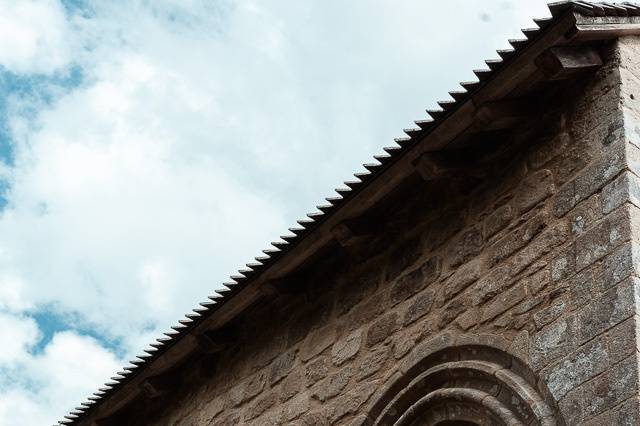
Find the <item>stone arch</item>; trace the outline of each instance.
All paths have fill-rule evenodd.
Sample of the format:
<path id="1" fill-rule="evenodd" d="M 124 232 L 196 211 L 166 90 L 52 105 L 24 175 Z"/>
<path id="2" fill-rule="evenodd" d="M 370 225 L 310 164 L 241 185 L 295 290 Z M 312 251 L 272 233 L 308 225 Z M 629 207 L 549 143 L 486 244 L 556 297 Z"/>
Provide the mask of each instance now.
<path id="1" fill-rule="evenodd" d="M 414 348 L 387 386 L 379 391 L 369 408 L 365 424 L 376 426 L 479 426 L 508 425 L 565 426 L 564 421 L 546 386 L 520 358 L 509 351 L 507 342 L 498 336 L 488 335 L 465 335 L 455 338 L 445 333 Z"/>

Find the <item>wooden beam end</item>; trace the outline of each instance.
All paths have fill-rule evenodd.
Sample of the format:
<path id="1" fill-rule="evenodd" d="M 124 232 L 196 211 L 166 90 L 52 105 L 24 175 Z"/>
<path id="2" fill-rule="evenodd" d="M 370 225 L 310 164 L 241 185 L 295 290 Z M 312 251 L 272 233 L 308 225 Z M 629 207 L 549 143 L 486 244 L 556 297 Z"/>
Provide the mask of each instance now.
<path id="1" fill-rule="evenodd" d="M 588 46 L 560 46 L 548 49 L 535 59 L 535 64 L 549 80 L 555 80 L 566 79 L 581 73 L 592 71 L 599 68 L 603 63 L 601 56 L 595 48 Z"/>

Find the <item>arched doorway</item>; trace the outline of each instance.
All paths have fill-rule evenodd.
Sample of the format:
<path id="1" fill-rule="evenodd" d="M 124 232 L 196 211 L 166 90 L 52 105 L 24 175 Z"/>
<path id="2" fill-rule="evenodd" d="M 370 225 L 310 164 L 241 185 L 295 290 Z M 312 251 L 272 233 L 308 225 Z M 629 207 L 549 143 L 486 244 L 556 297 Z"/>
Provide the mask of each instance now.
<path id="1" fill-rule="evenodd" d="M 526 426 L 565 426 L 564 422 L 546 388 L 521 360 L 503 350 L 486 344 L 474 343 L 467 340 L 468 344 L 448 346 L 413 358 L 413 364 L 405 367 L 403 372 L 377 397 L 368 414 L 368 424 L 378 426 Z"/>

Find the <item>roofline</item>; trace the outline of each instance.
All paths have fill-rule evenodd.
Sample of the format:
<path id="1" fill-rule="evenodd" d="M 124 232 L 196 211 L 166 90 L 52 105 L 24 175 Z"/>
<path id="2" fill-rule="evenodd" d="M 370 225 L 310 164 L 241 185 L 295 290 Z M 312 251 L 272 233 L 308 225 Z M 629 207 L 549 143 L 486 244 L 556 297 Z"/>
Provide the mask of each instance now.
<path id="1" fill-rule="evenodd" d="M 144 380 L 157 375 L 178 363 L 199 347 L 196 337 L 208 330 L 220 328 L 260 298 L 271 295 L 278 289 L 272 284 L 294 270 L 306 259 L 336 238 L 332 230 L 342 223 L 360 215 L 379 201 L 415 170 L 415 164 L 422 153 L 442 150 L 453 146 L 461 135 L 473 127 L 483 106 L 511 96 L 537 79 L 544 78 L 534 61 L 540 55 L 551 47 L 616 38 L 622 35 L 640 35 L 640 6 L 629 2 L 616 5 L 570 1 L 549 4 L 551 18 L 534 21 L 539 28 L 522 30 L 525 39 L 509 41 L 514 50 L 498 51 L 501 60 L 485 61 L 490 69 L 474 71 L 479 81 L 460 84 L 466 90 L 449 92 L 453 100 L 438 102 L 442 110 L 427 111 L 431 119 L 416 121 L 417 128 L 404 130 L 408 137 L 395 140 L 397 146 L 386 148 L 384 155 L 374 157 L 377 163 L 365 164 L 366 173 L 355 173 L 356 181 L 345 182 L 346 188 L 336 190 L 338 197 L 326 199 L 328 203 L 298 222 L 299 227 L 289 229 L 292 235 L 285 235 L 253 263 L 249 264 L 204 303 L 190 314 L 142 355 L 138 356 L 90 399 L 78 407 L 62 420 L 58 424 L 91 424 L 116 412 L 138 395 Z"/>

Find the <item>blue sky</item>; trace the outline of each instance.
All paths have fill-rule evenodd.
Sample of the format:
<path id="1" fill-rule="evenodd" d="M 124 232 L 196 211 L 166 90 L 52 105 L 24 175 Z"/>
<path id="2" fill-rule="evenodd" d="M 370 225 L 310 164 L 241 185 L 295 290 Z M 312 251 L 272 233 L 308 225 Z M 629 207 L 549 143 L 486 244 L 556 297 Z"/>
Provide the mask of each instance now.
<path id="1" fill-rule="evenodd" d="M 532 26 L 531 18 L 547 15 L 543 1 L 520 0 L 384 1 L 206 1 L 192 0 L 120 1 L 0 0 L 0 293 L 0 426 L 51 424 L 75 406 L 199 302 L 315 206 L 397 136 L 463 80 L 473 80 L 472 69 L 480 67 L 524 27 Z"/>

